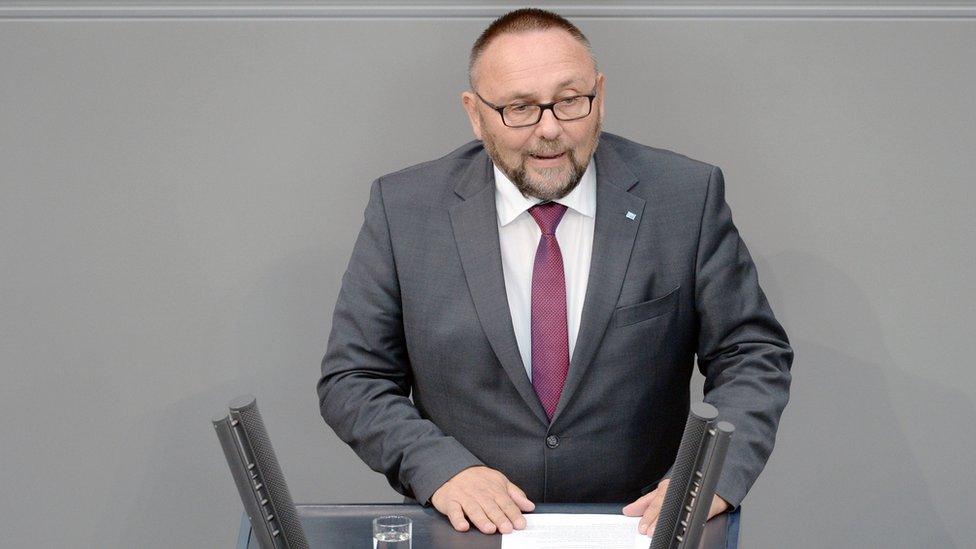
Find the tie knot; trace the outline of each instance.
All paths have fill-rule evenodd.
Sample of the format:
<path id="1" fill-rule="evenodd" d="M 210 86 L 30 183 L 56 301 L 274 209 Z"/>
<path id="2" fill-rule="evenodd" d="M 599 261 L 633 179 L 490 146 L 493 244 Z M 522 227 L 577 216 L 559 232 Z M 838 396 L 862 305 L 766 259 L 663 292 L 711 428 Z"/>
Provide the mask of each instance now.
<path id="1" fill-rule="evenodd" d="M 558 225 L 567 208 L 566 206 L 553 202 L 548 202 L 535 205 L 528 210 L 531 216 L 534 218 L 544 235 L 554 235 Z"/>

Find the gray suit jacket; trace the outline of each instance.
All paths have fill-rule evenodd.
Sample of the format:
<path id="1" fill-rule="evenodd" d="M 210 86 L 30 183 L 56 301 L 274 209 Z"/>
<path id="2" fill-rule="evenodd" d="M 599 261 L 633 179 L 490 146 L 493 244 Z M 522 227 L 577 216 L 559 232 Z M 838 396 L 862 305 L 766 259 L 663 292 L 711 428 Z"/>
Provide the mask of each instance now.
<path id="1" fill-rule="evenodd" d="M 722 172 L 716 167 L 604 133 L 595 154 L 598 178 L 593 252 L 579 335 L 559 405 L 550 424 L 521 362 L 506 297 L 498 237 L 492 165 L 480 142 L 468 143 L 444 157 L 385 176 L 373 183 L 363 225 L 342 282 L 318 388 L 321 413 L 328 424 L 372 469 L 384 473 L 395 490 L 425 503 L 440 485 L 463 469 L 480 463 L 501 471 L 535 502 L 630 502 L 666 474 L 675 457 L 689 408 L 689 380 L 695 360 L 706 379 L 705 397 L 736 429 L 716 492 L 736 507 L 758 476 L 772 450 L 779 418 L 788 400 L 792 351 L 759 286 L 756 270 L 725 203 Z"/>

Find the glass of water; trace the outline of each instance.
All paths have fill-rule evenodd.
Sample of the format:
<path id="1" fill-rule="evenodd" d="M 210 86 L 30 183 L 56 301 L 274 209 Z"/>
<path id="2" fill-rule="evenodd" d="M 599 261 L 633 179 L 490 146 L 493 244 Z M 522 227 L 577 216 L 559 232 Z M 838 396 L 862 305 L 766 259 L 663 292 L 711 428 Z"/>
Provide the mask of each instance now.
<path id="1" fill-rule="evenodd" d="M 410 518 L 400 515 L 378 517 L 373 520 L 373 545 L 374 549 L 411 549 L 412 545 L 412 522 Z"/>

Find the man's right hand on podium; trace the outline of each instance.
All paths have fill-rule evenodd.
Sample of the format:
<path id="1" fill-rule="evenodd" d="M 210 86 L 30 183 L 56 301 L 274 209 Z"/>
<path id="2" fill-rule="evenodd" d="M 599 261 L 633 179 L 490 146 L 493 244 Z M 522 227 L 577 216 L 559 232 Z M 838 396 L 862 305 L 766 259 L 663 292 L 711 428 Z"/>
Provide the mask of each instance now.
<path id="1" fill-rule="evenodd" d="M 483 533 L 492 534 L 498 531 L 502 533 L 510 533 L 515 529 L 524 529 L 526 524 L 522 512 L 532 511 L 535 506 L 520 488 L 511 482 L 500 472 L 484 466 L 476 466 L 462 470 L 436 490 L 431 498 L 431 503 L 438 511 L 447 516 L 454 528 L 461 532 L 469 530 L 469 520 Z"/>

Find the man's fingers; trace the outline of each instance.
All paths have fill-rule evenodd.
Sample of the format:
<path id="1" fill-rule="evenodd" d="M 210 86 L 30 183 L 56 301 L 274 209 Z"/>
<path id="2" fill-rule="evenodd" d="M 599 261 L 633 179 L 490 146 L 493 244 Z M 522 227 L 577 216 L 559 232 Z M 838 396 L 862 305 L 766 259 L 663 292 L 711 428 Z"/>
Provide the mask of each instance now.
<path id="1" fill-rule="evenodd" d="M 654 490 L 641 497 L 624 507 L 623 512 L 625 516 L 640 516 L 646 511 L 648 506 L 656 499 L 662 499 L 667 490 L 670 479 L 663 479 Z"/>
<path id="2" fill-rule="evenodd" d="M 436 490 L 430 500 L 438 510 L 446 515 L 456 530 L 465 532 L 471 525 L 486 534 L 503 533 L 510 533 L 515 529 L 523 529 L 527 525 L 522 513 L 532 511 L 535 507 L 522 490 L 507 480 L 503 474 L 483 466 L 476 466 L 462 470 Z"/>
<path id="3" fill-rule="evenodd" d="M 718 495 L 715 495 L 711 504 L 707 518 L 710 519 L 718 514 L 726 511 L 731 508 L 730 504 Z"/>
<path id="4" fill-rule="evenodd" d="M 654 496 L 645 510 L 641 519 L 638 525 L 638 529 L 641 534 L 648 534 L 649 532 L 653 532 L 663 501 L 663 491 L 658 493 Z"/>
<path id="5" fill-rule="evenodd" d="M 446 505 L 445 513 L 455 530 L 462 532 L 469 530 L 469 524 L 465 519 L 463 510 L 460 504 L 456 501 L 451 501 Z"/>
<path id="6" fill-rule="evenodd" d="M 473 499 L 467 499 L 462 502 L 462 507 L 469 520 L 482 532 L 486 534 L 493 534 L 496 530 L 496 526 L 486 515 L 479 502 Z"/>
<path id="7" fill-rule="evenodd" d="M 507 487 L 507 491 L 509 495 L 522 512 L 529 512 L 535 509 L 534 503 L 529 500 L 523 490 L 513 483 L 509 482 Z"/>
<path id="8" fill-rule="evenodd" d="M 625 516 L 641 516 L 654 497 L 656 492 L 652 491 L 624 507 L 622 511 Z"/>
<path id="9" fill-rule="evenodd" d="M 521 513 L 520 509 L 510 497 L 499 496 L 494 499 L 502 511 L 507 517 L 514 529 L 523 529 L 525 526 L 525 520 Z M 507 533 L 509 532 L 502 531 L 502 533 Z"/>
<path id="10" fill-rule="evenodd" d="M 482 508 L 487 516 L 492 522 L 500 533 L 510 533 L 513 529 L 513 524 L 506 514 L 494 500 L 490 500 L 481 502 Z"/>

